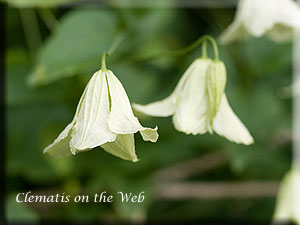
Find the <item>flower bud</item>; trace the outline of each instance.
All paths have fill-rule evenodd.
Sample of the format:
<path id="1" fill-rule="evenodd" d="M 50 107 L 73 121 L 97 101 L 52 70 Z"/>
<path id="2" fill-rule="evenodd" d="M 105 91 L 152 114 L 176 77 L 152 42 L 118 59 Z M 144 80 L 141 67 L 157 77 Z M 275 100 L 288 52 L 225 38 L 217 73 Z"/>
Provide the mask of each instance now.
<path id="1" fill-rule="evenodd" d="M 206 81 L 207 92 L 208 96 L 209 108 L 210 121 L 209 122 L 209 127 L 212 127 L 213 123 L 213 119 L 214 119 L 218 111 L 222 98 L 225 89 L 226 81 L 226 71 L 224 63 L 221 61 L 213 61 L 208 68 L 207 72 Z"/>

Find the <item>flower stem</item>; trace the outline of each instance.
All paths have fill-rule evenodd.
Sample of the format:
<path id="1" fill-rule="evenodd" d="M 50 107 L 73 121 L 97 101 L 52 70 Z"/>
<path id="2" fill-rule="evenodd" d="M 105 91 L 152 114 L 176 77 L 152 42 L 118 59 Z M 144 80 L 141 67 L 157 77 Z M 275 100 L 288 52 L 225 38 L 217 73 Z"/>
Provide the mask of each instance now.
<path id="1" fill-rule="evenodd" d="M 34 61 L 37 52 L 41 45 L 42 41 L 41 35 L 37 18 L 36 14 L 35 9 L 26 8 L 22 9 L 19 9 L 20 16 L 22 24 L 24 31 L 25 37 L 27 44 L 28 50 L 32 61 L 33 60 Z"/>
<path id="2" fill-rule="evenodd" d="M 215 60 L 219 60 L 219 52 L 217 44 L 215 40 L 211 36 L 207 35 L 203 36 L 206 37 L 211 44 L 213 48 L 215 59 Z"/>
<path id="3" fill-rule="evenodd" d="M 101 70 L 105 70 L 103 71 L 107 70 L 106 63 L 106 57 L 107 53 L 105 51 L 102 55 L 101 66 Z"/>
<path id="4" fill-rule="evenodd" d="M 101 70 L 107 70 L 106 63 L 106 56 L 110 56 L 117 48 L 125 38 L 127 35 L 127 33 L 123 32 L 119 34 L 115 39 L 111 46 L 107 52 L 103 52 L 102 55 L 101 66 Z"/>
<path id="5" fill-rule="evenodd" d="M 219 53 L 217 44 L 215 40 L 209 35 L 204 35 L 199 38 L 193 43 L 185 48 L 182 49 L 174 52 L 177 55 L 185 54 L 191 51 L 197 47 L 202 43 L 208 41 L 212 45 L 214 53 L 215 59 L 216 60 L 220 59 L 219 58 Z"/>
<path id="6" fill-rule="evenodd" d="M 142 57 L 135 58 L 134 61 L 144 61 L 153 60 L 166 56 L 174 56 L 183 55 L 193 50 L 201 44 L 208 41 L 212 46 L 213 47 L 214 55 L 214 59 L 217 60 L 219 59 L 219 53 L 217 44 L 215 40 L 209 35 L 206 35 L 199 37 L 197 40 L 190 45 L 182 49 L 174 51 L 169 51 L 165 52 L 157 53 L 150 55 Z M 206 44 L 205 43 L 203 47 L 202 45 L 202 55 L 203 53 L 203 48 L 207 49 L 206 48 Z"/>
<path id="7" fill-rule="evenodd" d="M 202 56 L 203 58 L 207 58 L 207 43 L 205 40 L 202 44 Z"/>
<path id="8" fill-rule="evenodd" d="M 42 9 L 37 9 L 37 10 L 43 21 L 47 27 L 49 31 L 53 31 L 58 24 L 58 22 L 54 14 L 51 10 L 50 8 L 40 8 Z"/>

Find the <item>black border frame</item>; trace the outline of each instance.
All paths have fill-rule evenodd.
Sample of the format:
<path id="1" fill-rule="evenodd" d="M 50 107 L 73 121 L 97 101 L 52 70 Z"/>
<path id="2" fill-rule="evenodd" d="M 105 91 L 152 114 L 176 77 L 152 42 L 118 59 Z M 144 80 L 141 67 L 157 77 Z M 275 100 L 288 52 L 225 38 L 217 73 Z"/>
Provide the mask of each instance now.
<path id="1" fill-rule="evenodd" d="M 5 81 L 6 83 L 5 74 L 5 41 L 6 37 L 5 30 L 5 18 L 6 14 L 5 9 L 5 5 L 0 3 L 0 132 L 1 136 L 0 145 L 0 179 L 1 183 L 0 188 L 0 224 L 7 224 L 5 216 L 5 192 L 6 182 L 5 184 L 6 178 L 6 160 L 5 162 L 6 154 L 5 155 L 6 148 L 6 122 L 5 93 L 6 89 L 5 88 Z"/>

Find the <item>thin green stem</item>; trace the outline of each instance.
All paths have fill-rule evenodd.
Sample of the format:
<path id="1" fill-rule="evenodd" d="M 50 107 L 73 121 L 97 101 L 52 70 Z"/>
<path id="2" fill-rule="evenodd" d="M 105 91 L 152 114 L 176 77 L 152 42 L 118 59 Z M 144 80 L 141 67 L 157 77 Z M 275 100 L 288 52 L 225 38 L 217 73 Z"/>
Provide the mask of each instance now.
<path id="1" fill-rule="evenodd" d="M 53 31 L 56 26 L 57 26 L 58 22 L 55 16 L 51 10 L 52 9 L 46 8 L 40 8 L 42 9 L 38 9 L 38 13 L 39 13 L 42 19 L 46 26 L 47 26 L 48 30 Z"/>
<path id="2" fill-rule="evenodd" d="M 206 36 L 206 37 L 211 44 L 213 48 L 215 59 L 215 60 L 219 60 L 219 53 L 218 46 L 215 40 L 211 36 L 207 35 Z"/>
<path id="3" fill-rule="evenodd" d="M 135 61 L 145 61 L 157 59 L 166 56 L 176 56 L 185 54 L 193 50 L 197 47 L 202 43 L 207 41 L 212 45 L 214 53 L 214 57 L 216 61 L 217 60 L 219 59 L 219 54 L 218 47 L 216 42 L 212 37 L 208 35 L 206 35 L 199 37 L 197 40 L 190 45 L 182 49 L 174 51 L 170 51 L 153 54 L 145 57 L 135 59 L 137 60 Z"/>
<path id="4" fill-rule="evenodd" d="M 218 60 L 219 58 L 218 46 L 217 46 L 216 42 L 212 37 L 208 35 L 204 35 L 199 38 L 193 43 L 185 48 L 182 49 L 174 52 L 177 55 L 185 54 L 191 51 L 197 47 L 203 42 L 208 41 L 210 42 L 213 48 L 214 52 L 215 60 Z"/>
<path id="5" fill-rule="evenodd" d="M 108 51 L 109 52 L 104 52 L 102 53 L 101 66 L 101 70 L 107 70 L 106 63 L 106 56 L 110 56 L 120 44 L 124 39 L 126 35 L 124 32 L 122 33 L 120 33 L 115 39 L 113 43 Z"/>
<path id="6" fill-rule="evenodd" d="M 101 66 L 101 70 L 107 70 L 106 63 L 106 58 L 107 54 L 105 51 L 102 55 L 102 61 Z"/>
<path id="7" fill-rule="evenodd" d="M 28 9 L 30 8 L 26 9 L 20 9 L 19 11 L 22 24 L 27 44 L 30 56 L 31 56 L 32 60 L 34 59 L 37 52 L 40 46 L 41 46 L 42 40 L 40 32 L 38 23 L 34 9 Z"/>
<path id="8" fill-rule="evenodd" d="M 202 56 L 203 58 L 207 58 L 207 43 L 205 40 L 202 44 Z"/>

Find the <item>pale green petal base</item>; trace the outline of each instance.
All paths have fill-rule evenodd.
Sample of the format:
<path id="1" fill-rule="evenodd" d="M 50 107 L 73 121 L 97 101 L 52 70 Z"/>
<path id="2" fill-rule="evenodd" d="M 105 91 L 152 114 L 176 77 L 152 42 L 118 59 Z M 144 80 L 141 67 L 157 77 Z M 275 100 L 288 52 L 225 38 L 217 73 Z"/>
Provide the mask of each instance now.
<path id="1" fill-rule="evenodd" d="M 138 159 L 135 152 L 134 135 L 132 134 L 121 134 L 120 136 L 119 134 L 114 142 L 109 142 L 102 145 L 101 146 L 103 149 L 109 153 L 121 158 L 125 160 L 129 160 L 137 163 Z"/>
<path id="2" fill-rule="evenodd" d="M 54 142 L 45 148 L 43 152 L 55 157 L 64 157 L 72 155 L 71 151 L 70 150 L 70 145 L 71 137 L 70 132 L 74 122 L 72 121 L 60 134 L 55 140 Z"/>
<path id="3" fill-rule="evenodd" d="M 53 144 L 49 146 L 44 149 L 44 153 L 46 153 L 50 155 L 50 156 L 57 157 L 64 157 L 71 156 L 72 154 L 70 150 L 69 143 L 71 139 L 71 138 L 69 135 L 68 137 L 64 139 L 58 144 Z"/>

